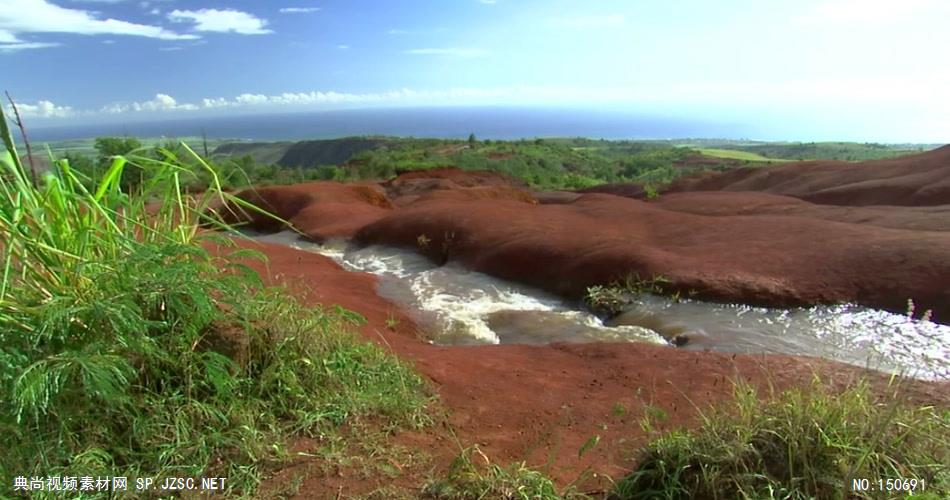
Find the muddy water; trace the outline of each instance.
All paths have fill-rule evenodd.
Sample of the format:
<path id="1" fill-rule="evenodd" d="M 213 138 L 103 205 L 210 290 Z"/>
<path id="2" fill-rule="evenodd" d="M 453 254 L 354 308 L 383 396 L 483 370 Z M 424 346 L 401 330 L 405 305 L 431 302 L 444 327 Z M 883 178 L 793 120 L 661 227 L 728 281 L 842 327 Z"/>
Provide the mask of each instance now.
<path id="1" fill-rule="evenodd" d="M 850 305 L 789 309 L 773 309 L 685 300 L 681 301 L 650 295 L 639 297 L 622 314 L 605 322 L 580 307 L 537 289 L 509 282 L 451 264 L 439 267 L 413 252 L 387 247 L 348 248 L 344 243 L 320 245 L 299 241 L 292 232 L 257 237 L 262 240 L 289 245 L 330 257 L 348 270 L 372 273 L 380 277 L 379 294 L 407 309 L 433 343 L 448 344 L 584 342 L 599 341 L 642 341 L 672 345 L 674 340 L 684 349 L 752 353 L 777 353 L 816 356 L 922 378 L 950 378 L 950 326 L 914 320 L 902 315 Z"/>

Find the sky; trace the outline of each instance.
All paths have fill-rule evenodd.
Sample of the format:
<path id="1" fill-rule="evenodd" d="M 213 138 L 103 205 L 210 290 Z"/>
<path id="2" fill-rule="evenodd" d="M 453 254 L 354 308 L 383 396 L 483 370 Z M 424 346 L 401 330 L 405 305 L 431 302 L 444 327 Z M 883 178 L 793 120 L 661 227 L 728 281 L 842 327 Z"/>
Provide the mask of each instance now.
<path id="1" fill-rule="evenodd" d="M 0 89 L 11 92 L 25 118 L 35 126 L 345 109 L 434 106 L 518 106 L 648 114 L 676 119 L 755 124 L 765 138 L 899 142 L 950 142 L 950 28 L 950 2 L 943 0 L 662 0 L 237 0 L 0 0 Z"/>

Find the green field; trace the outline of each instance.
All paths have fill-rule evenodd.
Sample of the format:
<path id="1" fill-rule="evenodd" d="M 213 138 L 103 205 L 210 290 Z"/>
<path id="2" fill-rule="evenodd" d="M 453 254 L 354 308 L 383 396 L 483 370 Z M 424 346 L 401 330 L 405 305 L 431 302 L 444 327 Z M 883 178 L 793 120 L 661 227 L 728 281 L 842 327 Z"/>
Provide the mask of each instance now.
<path id="1" fill-rule="evenodd" d="M 781 159 L 769 158 L 756 153 L 746 151 L 726 149 L 706 148 L 700 148 L 696 150 L 705 156 L 717 158 L 730 159 L 752 162 L 763 162 L 772 163 L 793 161 L 788 159 Z"/>

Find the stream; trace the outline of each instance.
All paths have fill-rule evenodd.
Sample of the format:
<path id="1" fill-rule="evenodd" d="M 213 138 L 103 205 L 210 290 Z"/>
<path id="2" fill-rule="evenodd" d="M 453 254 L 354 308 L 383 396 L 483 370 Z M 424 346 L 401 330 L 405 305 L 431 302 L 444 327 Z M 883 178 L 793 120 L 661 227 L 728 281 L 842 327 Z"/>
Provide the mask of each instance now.
<path id="1" fill-rule="evenodd" d="M 557 342 L 648 342 L 672 346 L 673 338 L 689 339 L 680 349 L 815 356 L 923 379 L 950 379 L 950 326 L 913 319 L 903 315 L 849 304 L 789 309 L 776 309 L 668 298 L 643 294 L 616 317 L 603 321 L 580 306 L 538 289 L 475 272 L 453 263 L 438 266 L 412 251 L 382 246 L 354 248 L 341 241 L 320 245 L 298 240 L 295 233 L 287 231 L 268 235 L 254 235 L 255 239 L 286 245 L 327 256 L 349 271 L 372 273 L 379 277 L 378 294 L 403 307 L 420 327 L 422 336 L 437 344 L 458 345 L 511 343 L 542 344 Z"/>

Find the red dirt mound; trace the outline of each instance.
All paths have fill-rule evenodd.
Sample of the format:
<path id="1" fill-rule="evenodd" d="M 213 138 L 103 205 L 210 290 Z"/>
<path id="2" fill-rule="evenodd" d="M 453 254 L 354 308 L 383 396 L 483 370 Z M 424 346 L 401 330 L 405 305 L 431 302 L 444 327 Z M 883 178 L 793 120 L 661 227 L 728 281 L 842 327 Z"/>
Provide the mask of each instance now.
<path id="1" fill-rule="evenodd" d="M 445 189 L 434 190 L 417 198 L 417 202 L 436 200 L 455 200 L 459 201 L 470 200 L 509 200 L 532 204 L 539 203 L 534 195 L 523 189 L 505 186 L 491 187 L 484 186 L 467 188 Z"/>
<path id="2" fill-rule="evenodd" d="M 701 215 L 720 216 L 747 215 L 782 215 L 826 220 L 918 231 L 950 231 L 950 205 L 914 207 L 898 206 L 862 206 L 856 207 L 814 204 L 797 198 L 766 193 L 750 192 L 701 191 L 665 194 L 650 203 L 665 209 Z"/>
<path id="3" fill-rule="evenodd" d="M 521 181 L 497 172 L 485 171 L 467 171 L 452 166 L 432 169 L 416 170 L 403 173 L 391 180 L 381 184 L 396 205 L 401 206 L 414 202 L 421 196 L 434 191 L 443 190 L 453 190 L 463 188 L 489 187 L 523 189 L 527 186 Z"/>
<path id="4" fill-rule="evenodd" d="M 853 163 L 834 161 L 812 161 L 789 163 L 765 168 L 743 168 L 716 174 L 709 174 L 681 179 L 674 183 L 667 192 L 694 191 L 757 191 L 790 196 L 822 204 L 863 206 L 874 205 L 928 206 L 950 204 L 950 145 L 935 150 L 900 158 Z"/>
<path id="5" fill-rule="evenodd" d="M 392 205 L 379 187 L 372 184 L 344 184 L 329 182 L 314 182 L 287 186 L 275 186 L 252 188 L 239 192 L 238 197 L 267 211 L 286 221 L 315 241 L 338 237 L 349 238 L 361 227 L 387 214 Z M 283 229 L 283 224 L 266 215 L 232 206 L 223 210 L 224 218 L 228 223 L 247 223 L 247 227 L 260 231 L 271 232 Z"/>
<path id="6" fill-rule="evenodd" d="M 769 215 L 711 217 L 668 210 L 648 203 L 609 195 L 589 194 L 568 205 L 530 205 L 503 200 L 433 201 L 418 203 L 395 211 L 357 232 L 356 241 L 412 247 L 438 262 L 456 260 L 473 269 L 539 287 L 567 296 L 579 297 L 589 285 L 611 282 L 631 272 L 644 276 L 661 275 L 670 279 L 674 288 L 682 292 L 696 292 L 700 298 L 772 306 L 791 306 L 824 303 L 852 302 L 903 312 L 910 297 L 923 309 L 933 309 L 937 319 L 950 320 L 950 233 L 911 231 L 793 216 Z M 424 234 L 428 244 L 423 247 L 418 243 Z"/>
<path id="7" fill-rule="evenodd" d="M 542 192 L 535 192 L 534 196 L 540 204 L 562 204 L 571 203 L 577 200 L 583 194 L 569 191 L 544 191 Z"/>
<path id="8" fill-rule="evenodd" d="M 581 193 L 598 193 L 609 194 L 637 199 L 645 199 L 647 194 L 644 188 L 641 184 L 631 183 L 618 183 L 616 184 L 605 184 L 577 190 L 574 192 Z"/>

